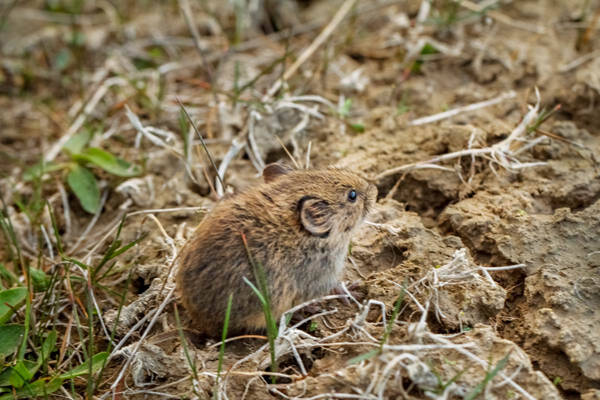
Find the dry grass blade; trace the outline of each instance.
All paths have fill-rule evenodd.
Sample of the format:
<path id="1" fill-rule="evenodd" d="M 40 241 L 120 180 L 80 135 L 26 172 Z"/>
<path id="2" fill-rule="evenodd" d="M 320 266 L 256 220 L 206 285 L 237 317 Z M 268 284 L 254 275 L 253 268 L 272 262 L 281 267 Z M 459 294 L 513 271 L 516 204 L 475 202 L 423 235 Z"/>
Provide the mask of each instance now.
<path id="1" fill-rule="evenodd" d="M 195 123 L 190 116 L 182 102 L 177 98 L 176 100 L 184 113 L 190 124 L 193 128 L 197 136 L 200 141 L 205 152 L 216 174 L 219 184 L 224 188 L 224 183 L 222 178 L 212 156 L 209 151 L 204 139 L 198 130 Z"/>
<path id="2" fill-rule="evenodd" d="M 269 90 L 263 99 L 264 102 L 273 97 L 282 86 L 284 82 L 290 79 L 297 71 L 299 67 L 311 57 L 314 53 L 329 37 L 353 7 L 357 0 L 345 0 L 331 20 L 327 25 L 315 39 L 310 46 L 305 49 L 291 66 L 286 71 L 280 80 L 277 81 Z"/>

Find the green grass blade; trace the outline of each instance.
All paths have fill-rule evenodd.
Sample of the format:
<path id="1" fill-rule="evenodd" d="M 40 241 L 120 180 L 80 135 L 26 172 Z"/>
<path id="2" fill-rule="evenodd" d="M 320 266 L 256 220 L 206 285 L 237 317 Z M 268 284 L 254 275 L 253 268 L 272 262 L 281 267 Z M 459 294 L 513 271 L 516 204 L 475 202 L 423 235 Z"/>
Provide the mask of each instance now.
<path id="1" fill-rule="evenodd" d="M 257 296 L 258 297 L 261 304 L 262 305 L 266 304 L 266 301 L 263 295 L 259 289 L 250 281 L 245 277 L 243 277 L 244 282 L 249 285 L 251 289 Z"/>
<path id="2" fill-rule="evenodd" d="M 182 102 L 177 97 L 177 101 L 181 109 L 185 115 L 190 124 L 193 128 L 200 141 L 203 148 L 216 174 L 216 176 L 220 183 L 223 188 L 225 188 L 224 183 L 219 173 L 218 169 L 214 160 L 212 156 L 209 151 L 204 139 L 198 130 L 191 117 L 184 106 Z"/>
<path id="3" fill-rule="evenodd" d="M 114 325 L 111 331 L 110 340 L 107 347 L 107 353 L 111 354 L 110 353 L 112 349 L 114 340 L 116 333 L 122 310 L 124 306 L 129 288 L 131 283 L 132 271 L 130 270 L 124 289 L 120 297 L 119 305 L 117 310 L 117 314 L 115 318 Z M 103 363 L 97 375 L 96 380 L 94 387 L 96 388 L 100 385 L 100 381 L 107 364 L 108 358 Z"/>
<path id="4" fill-rule="evenodd" d="M 397 317 L 399 313 L 401 305 L 403 304 L 405 293 L 405 288 L 406 284 L 404 283 L 400 294 L 396 300 L 394 304 L 394 308 L 386 327 L 385 328 L 384 335 L 381 342 L 380 347 L 381 352 L 384 346 L 387 342 L 391 333 Z"/>
<path id="5" fill-rule="evenodd" d="M 464 399 L 467 400 L 472 400 L 476 398 L 480 394 L 481 394 L 487 385 L 507 364 L 511 353 L 509 352 L 505 357 L 500 360 L 492 370 L 487 372 L 483 380 L 474 388 L 470 391 Z"/>
<path id="6" fill-rule="evenodd" d="M 72 379 L 76 377 L 88 374 L 92 374 L 98 371 L 106 360 L 108 356 L 108 352 L 101 352 L 96 354 L 92 357 L 78 366 L 65 373 L 59 375 L 59 378 L 66 380 L 67 379 Z"/>
<path id="7" fill-rule="evenodd" d="M 261 302 L 265 318 L 271 358 L 271 372 L 277 372 L 278 368 L 275 347 L 275 339 L 277 338 L 278 332 L 276 322 L 273 317 L 268 285 L 266 275 L 261 263 L 254 260 L 249 249 L 246 237 L 242 232 L 241 236 L 243 243 L 249 262 L 252 267 L 258 288 L 250 282 L 247 278 L 243 278 L 246 283 L 250 286 Z M 271 383 L 276 384 L 276 378 L 273 374 Z"/>
<path id="8" fill-rule="evenodd" d="M 221 345 L 219 351 L 219 356 L 217 372 L 217 387 L 219 381 L 222 368 L 223 361 L 225 349 L 225 342 L 227 335 L 229 324 L 231 310 L 233 299 L 233 293 L 230 293 L 228 300 L 227 305 L 223 327 L 222 336 L 222 340 Z"/>
<path id="9" fill-rule="evenodd" d="M 380 354 L 380 350 L 379 349 L 375 349 L 365 353 L 361 354 L 349 360 L 347 364 L 350 365 L 357 364 L 361 362 L 372 358 Z"/>
<path id="10" fill-rule="evenodd" d="M 186 338 L 185 337 L 179 315 L 178 310 L 177 304 L 175 302 L 174 307 L 174 312 L 176 324 L 181 343 L 182 343 L 184 354 L 192 373 L 194 380 L 198 381 L 198 375 L 196 365 L 190 354 Z M 194 392 L 196 396 L 200 397 L 196 391 L 195 387 L 193 387 Z"/>

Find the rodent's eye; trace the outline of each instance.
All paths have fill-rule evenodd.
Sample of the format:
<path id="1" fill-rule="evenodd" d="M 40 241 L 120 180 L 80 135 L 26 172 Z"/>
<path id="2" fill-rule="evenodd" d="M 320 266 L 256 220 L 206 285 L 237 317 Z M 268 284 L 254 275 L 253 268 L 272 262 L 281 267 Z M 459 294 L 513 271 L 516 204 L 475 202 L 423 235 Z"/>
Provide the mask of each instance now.
<path id="1" fill-rule="evenodd" d="M 348 192 L 348 200 L 352 202 L 355 202 L 357 198 L 357 192 L 353 189 Z"/>

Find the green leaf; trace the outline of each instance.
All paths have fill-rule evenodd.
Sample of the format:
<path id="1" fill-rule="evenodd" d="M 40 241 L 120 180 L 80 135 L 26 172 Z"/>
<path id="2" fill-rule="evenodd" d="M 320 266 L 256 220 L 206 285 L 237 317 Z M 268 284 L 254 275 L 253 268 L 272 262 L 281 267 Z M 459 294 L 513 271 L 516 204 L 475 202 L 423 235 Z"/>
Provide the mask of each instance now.
<path id="1" fill-rule="evenodd" d="M 27 288 L 23 287 L 17 287 L 11 289 L 0 291 L 0 324 L 2 324 L 9 320 L 14 311 L 13 310 L 14 308 L 19 306 L 26 298 L 27 294 Z"/>
<path id="2" fill-rule="evenodd" d="M 338 112 L 340 116 L 345 117 L 349 116 L 352 105 L 352 100 L 350 99 L 346 99 L 343 105 L 339 107 Z"/>
<path id="3" fill-rule="evenodd" d="M 45 162 L 43 160 L 26 169 L 23 174 L 23 179 L 26 181 L 32 181 L 41 177 L 46 173 L 55 171 L 64 168 L 65 164 L 61 163 Z"/>
<path id="4" fill-rule="evenodd" d="M 14 372 L 14 367 L 7 367 L 0 375 L 0 387 L 7 386 L 14 386 L 10 383 L 12 378 L 13 382 L 15 378 L 12 376 Z M 24 374 L 33 377 L 38 368 L 39 368 L 35 362 L 26 359 L 19 363 L 28 371 Z M 22 382 L 26 385 L 29 384 L 25 381 Z M 19 387 L 24 386 L 21 383 Z"/>
<path id="5" fill-rule="evenodd" d="M 142 172 L 139 166 L 131 164 L 124 160 L 114 155 L 99 148 L 87 148 L 81 153 L 74 155 L 75 159 L 89 162 L 97 166 L 114 175 L 122 177 L 131 177 L 139 175 Z"/>
<path id="6" fill-rule="evenodd" d="M 68 48 L 63 48 L 58 52 L 54 58 L 53 66 L 56 71 L 61 71 L 67 68 L 71 62 L 71 53 Z"/>
<path id="7" fill-rule="evenodd" d="M 0 400 L 26 399 L 39 398 L 43 397 L 58 390 L 62 386 L 64 379 L 60 378 L 54 378 L 50 380 L 47 378 L 42 378 L 17 390 L 14 394 L 10 393 L 0 396 Z"/>
<path id="8" fill-rule="evenodd" d="M 18 283 L 18 279 L 17 277 L 12 271 L 8 270 L 4 264 L 0 263 L 0 279 L 1 279 L 7 282 L 8 282 L 9 287 L 10 285 Z M 1 286 L 1 281 L 0 284 Z"/>
<path id="9" fill-rule="evenodd" d="M 6 367 L 0 374 L 0 393 L 7 391 L 5 387 L 10 386 L 10 383 L 9 378 L 12 371 L 11 367 Z"/>
<path id="10" fill-rule="evenodd" d="M 96 213 L 100 205 L 100 192 L 97 185 L 96 179 L 92 172 L 86 168 L 78 165 L 75 165 L 68 175 L 67 180 L 69 186 L 79 200 L 81 205 L 85 211 L 93 214 Z"/>
<path id="11" fill-rule="evenodd" d="M 397 107 L 396 113 L 397 115 L 401 115 L 409 111 L 410 111 L 411 107 L 403 102 L 401 102 Z"/>
<path id="12" fill-rule="evenodd" d="M 439 52 L 434 46 L 429 43 L 425 43 L 422 48 L 420 54 L 423 55 L 429 55 L 439 53 Z"/>
<path id="13" fill-rule="evenodd" d="M 412 65 L 410 69 L 411 69 L 411 73 L 418 73 L 421 71 L 421 67 L 423 63 L 423 61 L 421 60 L 415 60 Z"/>
<path id="14" fill-rule="evenodd" d="M 37 363 L 39 368 L 43 363 L 48 361 L 52 352 L 55 348 L 57 340 L 57 330 L 52 330 L 48 335 L 44 341 L 42 345 L 40 354 Z"/>
<path id="15" fill-rule="evenodd" d="M 9 381 L 13 387 L 22 387 L 24 382 L 27 382 L 32 379 L 42 365 L 49 360 L 50 355 L 55 348 L 57 340 L 57 333 L 54 329 L 48 335 L 42 344 L 40 353 L 37 362 L 27 360 L 19 361 L 12 369 L 13 371 L 9 377 Z M 20 383 L 24 379 L 26 380 Z"/>
<path id="16" fill-rule="evenodd" d="M 30 270 L 30 274 L 35 292 L 41 292 L 47 289 L 49 285 L 51 280 L 49 276 L 43 271 L 39 269 L 31 267 Z"/>
<path id="17" fill-rule="evenodd" d="M 63 147 L 66 150 L 71 154 L 75 154 L 80 153 L 89 142 L 93 135 L 93 131 L 90 129 L 84 129 L 83 131 L 73 136 L 67 141 Z"/>
<path id="18" fill-rule="evenodd" d="M 12 371 L 9 380 L 10 384 L 15 388 L 21 388 L 24 384 L 32 379 L 34 375 L 27 367 L 23 361 L 18 361 L 14 367 L 12 367 Z"/>
<path id="19" fill-rule="evenodd" d="M 0 338 L 3 338 L 0 341 L 0 354 L 6 356 L 12 355 L 18 348 L 24 334 L 25 329 L 23 325 L 10 324 L 6 325 L 0 326 Z"/>
<path id="20" fill-rule="evenodd" d="M 84 46 L 86 41 L 86 37 L 84 33 L 80 31 L 76 31 L 72 33 L 71 43 L 73 46 L 82 47 Z"/>
<path id="21" fill-rule="evenodd" d="M 88 374 L 90 369 L 90 360 L 87 361 L 67 372 L 58 376 L 63 379 L 71 379 L 75 377 Z M 97 372 L 103 365 L 107 358 L 109 354 L 108 352 L 102 352 L 93 356 L 91 360 L 91 367 L 92 373 Z"/>
<path id="22" fill-rule="evenodd" d="M 423 55 L 429 55 L 439 53 L 439 51 L 432 45 L 428 43 L 425 43 L 422 48 L 420 54 Z M 411 72 L 415 73 L 419 73 L 421 71 L 421 67 L 424 62 L 424 58 L 420 58 L 416 60 L 415 61 L 411 68 Z"/>
<path id="23" fill-rule="evenodd" d="M 355 124 L 350 124 L 350 126 L 355 132 L 362 133 L 365 131 L 365 128 L 363 124 L 357 123 L 353 123 Z"/>
<path id="24" fill-rule="evenodd" d="M 348 361 L 348 365 L 357 364 L 361 362 L 372 358 L 381 353 L 379 349 L 375 349 L 360 355 L 353 358 Z"/>

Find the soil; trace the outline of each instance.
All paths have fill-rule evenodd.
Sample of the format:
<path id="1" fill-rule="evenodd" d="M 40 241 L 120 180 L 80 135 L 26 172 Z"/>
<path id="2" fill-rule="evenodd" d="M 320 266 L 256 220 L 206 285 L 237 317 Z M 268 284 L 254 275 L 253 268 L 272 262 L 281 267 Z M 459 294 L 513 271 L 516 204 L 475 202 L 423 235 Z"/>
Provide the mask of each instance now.
<path id="1" fill-rule="evenodd" d="M 183 143 L 178 133 L 162 148 L 145 138 L 135 147 L 137 133 L 122 108 L 126 103 L 144 125 L 179 133 L 177 95 L 198 121 L 217 164 L 223 160 L 233 138 L 246 140 L 251 108 L 262 116 L 254 126 L 256 155 L 246 148 L 232 160 L 225 177 L 228 192 L 238 192 L 260 180 L 253 157 L 268 162 L 287 157 L 275 135 L 302 164 L 310 142 L 310 166 L 320 168 L 335 165 L 349 168 L 374 180 L 380 192 L 377 207 L 355 236 L 347 264 L 345 282 L 354 282 L 361 305 L 334 300 L 321 301 L 318 310 L 333 311 L 301 326 L 290 338 L 295 343 L 306 374 L 286 341 L 279 343 L 280 372 L 287 375 L 273 384 L 267 376 L 270 361 L 264 338 L 241 338 L 226 345 L 219 395 L 231 399 L 302 398 L 463 398 L 481 383 L 494 366 L 505 364 L 480 393 L 481 398 L 600 399 L 600 169 L 595 157 L 600 151 L 600 40 L 597 2 L 555 0 L 502 2 L 485 15 L 458 6 L 458 15 L 452 14 L 453 2 L 433 1 L 430 17 L 418 32 L 415 25 L 421 2 L 401 1 L 386 5 L 357 5 L 367 11 L 351 13 L 327 42 L 288 82 L 288 95 L 316 95 L 338 106 L 351 99 L 350 111 L 338 113 L 317 102 L 296 102 L 304 108 L 254 106 L 282 73 L 281 65 L 266 69 L 287 50 L 297 57 L 343 3 L 335 1 L 282 2 L 269 13 L 254 15 L 246 28 L 244 40 L 258 43 L 223 56 L 235 26 L 232 9 L 214 2 L 194 10 L 206 59 L 200 59 L 177 7 L 161 5 L 152 10 L 129 6 L 124 27 L 84 26 L 89 42 L 71 57 L 80 57 L 85 73 L 71 65 L 58 73 L 47 58 L 62 41 L 65 25 L 37 22 L 28 26 L 27 7 L 18 5 L 10 16 L 0 76 L 0 155 L 1 190 L 23 238 L 33 235 L 15 201 L 33 192 L 20 178 L 70 127 L 78 114 L 72 111 L 107 77 L 138 79 L 138 89 L 113 86 L 91 111 L 86 126 L 97 126 L 96 144 L 126 159 L 144 164 L 144 175 L 124 183 L 106 175 L 101 177 L 108 197 L 98 221 L 72 255 L 99 259 L 108 245 L 104 239 L 125 211 L 178 208 L 174 212 L 156 213 L 156 221 L 144 214 L 127 218 L 121 237 L 124 243 L 145 234 L 147 238 L 119 259 L 118 270 L 110 284 L 122 291 L 130 274 L 126 306 L 118 313 L 118 299 L 102 298 L 102 309 L 107 327 L 120 315 L 116 338 L 135 332 L 109 365 L 97 394 L 107 394 L 125 359 L 133 358 L 121 385 L 123 398 L 208 398 L 213 395 L 219 354 L 215 341 L 186 332 L 186 346 L 181 343 L 171 299 L 143 342 L 139 339 L 150 321 L 135 326 L 149 311 L 161 307 L 172 284 L 172 262 L 186 239 L 217 200 L 212 187 L 215 175 L 198 142 L 189 171 L 182 160 Z M 544 164 L 509 170 L 478 156 L 440 163 L 446 170 L 432 168 L 408 170 L 377 178 L 388 169 L 465 149 L 491 146 L 508 137 L 535 102 L 538 88 L 543 110 L 557 109 L 528 139 L 544 138 L 518 155 L 519 161 Z M 75 243 L 91 219 L 69 192 L 72 219 L 68 230 L 58 189 L 62 178 L 55 176 L 44 186 L 44 195 L 55 208 L 65 244 Z M 350 360 L 373 349 L 370 337 L 379 340 L 386 331 L 381 319 L 390 317 L 403 284 L 409 290 L 390 335 L 388 346 L 448 344 L 433 350 L 391 349 L 355 364 Z M 415 119 L 493 98 L 512 90 L 516 94 L 496 104 L 428 124 L 412 125 Z M 165 45 L 155 60 L 142 40 L 186 38 L 186 45 Z M 434 54 L 406 58 L 419 37 L 440 49 Z M 235 103 L 231 97 L 240 83 L 231 83 L 237 68 L 242 83 L 264 72 Z M 276 35 L 288 27 L 308 27 L 312 21 L 319 27 L 279 41 Z M 170 62 L 196 62 L 194 67 L 177 66 L 157 79 L 157 70 Z M 570 62 L 586 54 L 596 55 L 570 68 Z M 102 12 L 92 6 L 87 17 L 104 18 Z M 343 331 L 332 343 L 318 341 Z M 32 69 L 37 59 L 50 70 Z M 453 283 L 436 286 L 433 276 Z M 449 270 L 461 278 L 439 278 Z M 104 78 L 91 72 L 109 71 Z M 195 360 L 195 378 L 189 360 Z"/>

